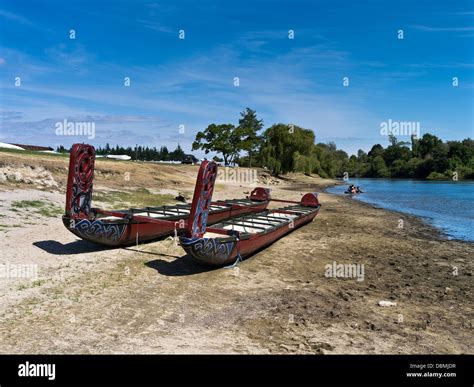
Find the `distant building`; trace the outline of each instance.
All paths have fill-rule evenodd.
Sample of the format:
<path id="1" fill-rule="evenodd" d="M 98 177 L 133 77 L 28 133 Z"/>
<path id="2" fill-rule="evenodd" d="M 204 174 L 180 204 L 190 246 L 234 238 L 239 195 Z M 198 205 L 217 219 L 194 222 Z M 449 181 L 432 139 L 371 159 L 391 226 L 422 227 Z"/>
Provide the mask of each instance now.
<path id="1" fill-rule="evenodd" d="M 131 160 L 131 156 L 125 155 L 106 155 L 105 157 L 110 159 L 121 160 Z"/>
<path id="2" fill-rule="evenodd" d="M 19 150 L 25 150 L 25 149 L 18 146 L 7 143 L 0 142 L 0 148 L 8 149 Z"/>
<path id="3" fill-rule="evenodd" d="M 33 145 L 15 144 L 10 144 L 12 145 L 20 147 L 26 150 L 39 151 L 53 151 L 54 149 L 50 147 L 39 146 Z"/>

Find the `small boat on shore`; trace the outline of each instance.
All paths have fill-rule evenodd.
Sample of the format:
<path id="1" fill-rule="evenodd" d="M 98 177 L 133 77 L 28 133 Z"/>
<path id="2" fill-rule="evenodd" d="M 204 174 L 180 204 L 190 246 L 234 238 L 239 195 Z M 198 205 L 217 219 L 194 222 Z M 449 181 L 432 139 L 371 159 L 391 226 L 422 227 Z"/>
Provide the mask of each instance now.
<path id="1" fill-rule="evenodd" d="M 136 208 L 114 211 L 108 211 L 91 207 L 95 158 L 95 150 L 93 146 L 85 144 L 74 144 L 71 150 L 66 198 L 65 214 L 62 219 L 65 226 L 72 233 L 85 240 L 110 247 L 124 246 L 151 241 L 167 236 L 181 234 L 188 225 L 189 214 L 193 211 L 190 204 L 181 204 L 170 206 Z M 269 190 L 258 187 L 253 190 L 248 198 L 217 201 L 211 203 L 206 214 L 206 221 L 211 224 L 223 221 L 232 217 L 265 210 L 270 200 Z M 199 170 L 196 182 L 196 187 L 201 187 L 206 184 L 208 171 L 213 169 L 217 170 L 217 165 L 213 162 L 204 161 Z"/>
<path id="2" fill-rule="evenodd" d="M 207 227 L 206 221 L 212 194 L 212 188 L 197 185 L 194 197 L 189 223 L 184 234 L 180 236 L 180 243 L 184 250 L 196 261 L 201 264 L 219 266 L 235 263 L 244 258 L 271 244 L 280 238 L 300 227 L 312 221 L 318 213 L 321 206 L 315 193 L 306 193 L 299 202 L 271 199 L 273 201 L 293 204 L 277 209 L 267 210 L 251 214 L 247 214 L 216 223 L 211 227 Z M 198 189 L 203 191 L 199 193 Z"/>

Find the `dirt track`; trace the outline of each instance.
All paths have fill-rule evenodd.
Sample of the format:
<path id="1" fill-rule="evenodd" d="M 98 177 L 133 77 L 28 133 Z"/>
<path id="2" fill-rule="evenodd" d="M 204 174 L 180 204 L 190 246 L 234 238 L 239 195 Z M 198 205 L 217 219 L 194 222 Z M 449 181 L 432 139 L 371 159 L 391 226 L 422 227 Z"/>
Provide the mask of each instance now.
<path id="1" fill-rule="evenodd" d="M 324 206 L 315 221 L 280 240 L 270 247 L 239 264 L 237 269 L 207 269 L 195 264 L 170 240 L 123 249 L 105 250 L 78 239 L 64 228 L 59 217 L 33 216 L 24 227 L 4 227 L 0 229 L 2 250 L 0 262 L 38 264 L 38 280 L 0 278 L 0 353 L 407 353 L 474 353 L 472 280 L 474 244 L 446 240 L 433 229 L 414 218 L 378 209 L 349 199 L 323 193 L 319 197 Z M 63 192 L 48 192 L 18 185 L 0 185 L 0 222 L 8 225 L 21 224 L 21 213 L 10 212 L 11 200 L 48 200 L 62 207 Z M 320 189 L 330 182 L 294 176 L 273 189 L 273 197 L 296 199 L 308 189 L 303 180 Z M 327 278 L 325 265 L 334 263 L 364 263 L 364 280 Z M 194 168 L 176 168 L 173 173 L 178 177 L 174 186 L 160 185 L 162 189 L 191 191 Z M 216 198 L 243 196 L 248 189 L 237 184 L 218 187 Z M 376 304 L 381 300 L 395 301 L 397 306 L 381 307 Z M 65 179 L 58 179 L 64 170 L 52 171 L 62 190 Z M 97 185 L 108 186 L 106 177 L 102 176 Z M 397 228 L 399 218 L 404 219 L 404 228 Z M 120 163 L 110 163 L 110 170 Z"/>

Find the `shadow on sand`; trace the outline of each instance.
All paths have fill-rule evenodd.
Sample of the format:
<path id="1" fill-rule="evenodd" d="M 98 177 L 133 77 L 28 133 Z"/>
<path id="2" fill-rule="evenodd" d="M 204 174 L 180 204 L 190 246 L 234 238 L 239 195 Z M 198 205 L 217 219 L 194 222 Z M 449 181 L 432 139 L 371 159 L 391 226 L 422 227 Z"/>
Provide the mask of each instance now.
<path id="1" fill-rule="evenodd" d="M 157 259 L 144 264 L 148 267 L 157 270 L 160 274 L 168 276 L 181 276 L 192 275 L 207 272 L 209 272 L 220 268 L 218 267 L 208 266 L 204 266 L 197 263 L 192 260 L 192 258 L 187 255 L 184 255 L 170 262 L 161 259 Z"/>
<path id="2" fill-rule="evenodd" d="M 151 252 L 138 249 L 134 247 L 128 247 L 124 249 L 137 252 L 143 254 L 158 255 L 156 256 L 175 258 L 171 261 L 166 261 L 162 259 L 155 259 L 144 264 L 148 267 L 157 270 L 160 274 L 168 276 L 181 276 L 192 275 L 215 270 L 220 267 L 204 266 L 195 262 L 187 255 L 182 256 Z M 65 244 L 52 240 L 34 242 L 33 245 L 51 254 L 58 255 L 69 255 L 110 250 L 110 247 L 101 246 L 84 240 L 79 240 Z"/>
<path id="3" fill-rule="evenodd" d="M 79 240 L 69 243 L 65 244 L 52 240 L 47 240 L 43 241 L 34 242 L 33 245 L 51 254 L 58 255 L 68 255 L 102 251 L 110 248 L 102 246 L 83 240 Z"/>

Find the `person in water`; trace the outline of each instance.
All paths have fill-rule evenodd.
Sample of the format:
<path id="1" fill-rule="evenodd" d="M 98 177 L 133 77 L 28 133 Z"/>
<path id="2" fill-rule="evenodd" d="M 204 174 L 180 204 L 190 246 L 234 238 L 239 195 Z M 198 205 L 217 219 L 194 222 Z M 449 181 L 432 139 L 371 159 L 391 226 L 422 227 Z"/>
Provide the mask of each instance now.
<path id="1" fill-rule="evenodd" d="M 346 192 L 352 194 L 361 193 L 364 192 L 360 190 L 359 186 L 355 187 L 352 183 L 348 188 Z"/>

